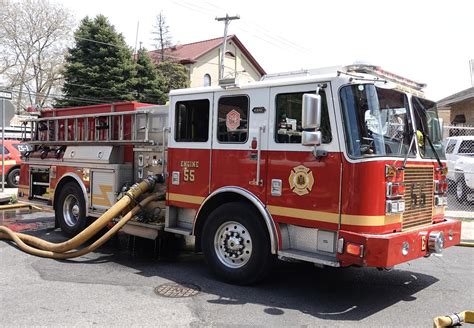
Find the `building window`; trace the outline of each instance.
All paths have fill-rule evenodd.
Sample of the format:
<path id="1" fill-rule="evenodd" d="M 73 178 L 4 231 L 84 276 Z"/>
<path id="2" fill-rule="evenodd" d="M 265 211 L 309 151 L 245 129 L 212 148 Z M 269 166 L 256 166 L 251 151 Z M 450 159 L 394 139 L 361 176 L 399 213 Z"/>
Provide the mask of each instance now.
<path id="1" fill-rule="evenodd" d="M 201 99 L 199 100 L 181 101 L 176 103 L 175 114 L 175 140 L 178 142 L 207 142 L 209 133 L 209 116 L 210 102 L 206 99 Z"/>
<path id="2" fill-rule="evenodd" d="M 207 86 L 211 86 L 211 76 L 209 74 L 205 74 L 204 77 L 204 84 L 205 88 Z"/>
<path id="3" fill-rule="evenodd" d="M 248 138 L 248 132 L 249 100 L 247 96 L 233 96 L 229 97 L 223 97 L 219 99 L 218 109 L 217 138 L 219 142 L 226 143 L 245 143 Z"/>
<path id="4" fill-rule="evenodd" d="M 225 54 L 226 57 L 231 58 L 235 58 L 235 56 L 231 51 L 227 51 Z"/>
<path id="5" fill-rule="evenodd" d="M 278 94 L 276 97 L 276 117 L 275 142 L 280 143 L 301 143 L 302 128 L 301 124 L 302 116 L 302 104 L 303 92 L 298 92 L 296 93 L 290 93 Z M 332 139 L 327 102 L 324 90 L 322 90 L 318 93 L 321 95 L 322 103 L 322 110 L 321 125 L 320 129 L 322 133 L 322 143 L 330 143 Z M 305 92 L 308 93 L 315 93 L 314 91 L 312 92 Z"/>

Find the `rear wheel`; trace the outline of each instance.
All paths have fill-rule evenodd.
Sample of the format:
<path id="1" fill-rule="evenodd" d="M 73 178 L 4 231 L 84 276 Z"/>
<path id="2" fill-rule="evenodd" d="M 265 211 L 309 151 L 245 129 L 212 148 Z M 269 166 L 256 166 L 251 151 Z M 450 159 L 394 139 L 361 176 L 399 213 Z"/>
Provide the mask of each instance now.
<path id="1" fill-rule="evenodd" d="M 13 188 L 17 188 L 19 184 L 20 172 L 20 168 L 13 168 L 8 174 L 6 181 L 8 187 Z"/>
<path id="2" fill-rule="evenodd" d="M 74 236 L 81 232 L 86 226 L 87 222 L 87 218 L 85 214 L 85 200 L 81 189 L 77 183 L 73 182 L 69 182 L 61 189 L 55 212 L 59 225 L 64 233 L 69 236 Z"/>
<path id="3" fill-rule="evenodd" d="M 240 202 L 235 202 L 222 205 L 212 212 L 204 225 L 202 235 L 202 247 L 206 260 L 212 269 L 220 278 L 229 282 L 243 285 L 255 283 L 260 280 L 268 273 L 272 260 L 272 256 L 270 250 L 270 242 L 267 229 L 261 217 L 247 204 Z"/>

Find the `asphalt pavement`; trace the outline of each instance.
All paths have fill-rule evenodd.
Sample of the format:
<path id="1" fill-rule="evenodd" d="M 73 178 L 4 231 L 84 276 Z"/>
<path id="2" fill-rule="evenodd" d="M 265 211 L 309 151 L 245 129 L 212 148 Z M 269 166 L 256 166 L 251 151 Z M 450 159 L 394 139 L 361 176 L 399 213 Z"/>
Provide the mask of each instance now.
<path id="1" fill-rule="evenodd" d="M 269 277 L 257 285 L 245 287 L 231 285 L 218 281 L 208 269 L 202 255 L 184 251 L 174 257 L 160 251 L 160 246 L 137 238 L 120 236 L 94 252 L 74 260 L 60 261 L 31 256 L 20 251 L 11 243 L 0 241 L 0 326 L 154 326 L 240 326 L 381 327 L 428 327 L 435 316 L 470 309 L 474 303 L 474 247 L 452 247 L 439 256 L 420 259 L 395 267 L 391 272 L 379 271 L 373 268 L 330 268 L 320 269 L 306 263 L 278 263 Z M 27 214 L 23 211 L 3 212 L 0 216 L 0 224 L 9 225 L 53 242 L 63 241 L 65 237 L 55 228 L 52 213 L 38 212 Z M 168 283 L 178 283 L 184 286 L 194 286 L 197 295 L 187 297 L 166 297 L 155 293 Z"/>

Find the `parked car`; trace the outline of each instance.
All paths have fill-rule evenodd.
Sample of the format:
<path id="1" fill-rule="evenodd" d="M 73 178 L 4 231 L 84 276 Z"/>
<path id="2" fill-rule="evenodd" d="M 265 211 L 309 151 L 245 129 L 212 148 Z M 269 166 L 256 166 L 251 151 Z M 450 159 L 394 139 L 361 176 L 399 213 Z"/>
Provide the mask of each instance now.
<path id="1" fill-rule="evenodd" d="M 446 155 L 448 171 L 447 179 L 455 188 L 457 201 L 462 202 L 466 200 L 471 202 L 474 201 L 474 136 L 458 136 L 456 137 L 450 137 L 447 139 L 445 151 Z"/>
<path id="2" fill-rule="evenodd" d="M 24 144 L 17 140 L 4 140 L 4 152 L 5 156 L 4 160 L 5 168 L 5 172 L 1 173 L 5 175 L 5 182 L 8 187 L 14 188 L 18 187 L 20 171 L 21 158 L 22 154 L 26 152 L 30 149 L 29 145 Z M 0 147 L 0 167 L 1 165 L 2 154 Z"/>
<path id="3" fill-rule="evenodd" d="M 458 159 L 462 156 L 474 156 L 474 136 L 457 136 L 447 138 L 446 143 L 445 150 L 447 162 L 448 172 L 447 178 L 452 181 L 455 181 L 455 164 Z"/>
<path id="4" fill-rule="evenodd" d="M 457 160 L 455 164 L 456 190 L 456 197 L 459 202 L 462 202 L 466 201 L 470 202 L 474 202 L 474 155 L 469 156 L 462 156 Z"/>

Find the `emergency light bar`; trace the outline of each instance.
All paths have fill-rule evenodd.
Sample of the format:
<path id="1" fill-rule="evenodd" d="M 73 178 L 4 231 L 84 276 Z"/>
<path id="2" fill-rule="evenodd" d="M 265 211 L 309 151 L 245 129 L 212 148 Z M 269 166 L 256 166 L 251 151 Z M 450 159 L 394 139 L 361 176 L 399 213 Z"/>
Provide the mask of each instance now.
<path id="1" fill-rule="evenodd" d="M 377 77 L 394 83 L 397 85 L 396 89 L 408 92 L 418 96 L 424 96 L 423 90 L 426 86 L 426 84 L 414 81 L 393 73 L 387 71 L 378 66 L 365 64 L 356 64 L 350 65 L 344 67 L 342 71 L 348 73 L 354 73 L 369 74 Z"/>

